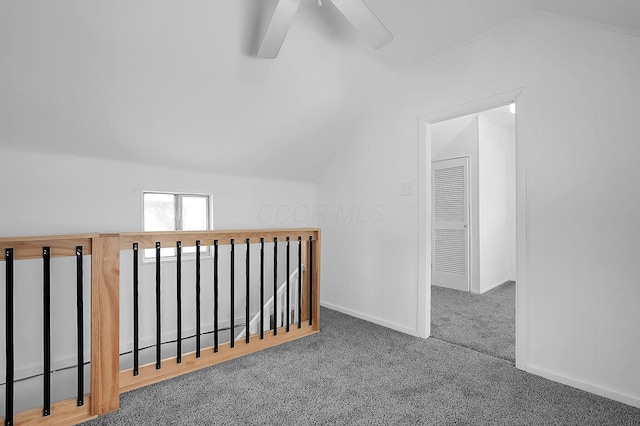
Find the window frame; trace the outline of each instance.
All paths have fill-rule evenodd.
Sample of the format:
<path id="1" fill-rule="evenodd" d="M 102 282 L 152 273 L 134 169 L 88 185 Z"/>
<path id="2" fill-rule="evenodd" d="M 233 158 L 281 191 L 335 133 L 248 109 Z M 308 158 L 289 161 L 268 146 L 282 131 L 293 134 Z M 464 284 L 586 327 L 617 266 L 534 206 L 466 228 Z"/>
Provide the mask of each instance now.
<path id="1" fill-rule="evenodd" d="M 182 212 L 183 198 L 188 197 L 205 198 L 207 209 L 206 217 L 207 223 L 207 230 L 214 230 L 213 219 L 213 195 L 209 194 L 192 192 L 177 192 L 169 191 L 143 190 L 141 200 L 141 213 L 142 229 L 145 233 L 145 227 L 145 196 L 148 194 L 173 195 L 175 199 L 175 212 L 174 210 L 175 220 L 174 227 L 177 232 L 182 231 Z M 201 245 L 201 258 L 207 258 L 212 256 L 211 245 Z M 142 259 L 143 263 L 151 263 L 155 262 L 155 255 L 151 256 L 147 256 L 147 251 L 143 250 Z M 182 252 L 182 260 L 195 260 L 196 256 L 195 251 L 191 253 Z M 174 261 L 178 259 L 175 253 L 172 255 L 161 255 L 160 261 Z M 148 231 L 152 233 L 157 231 Z"/>

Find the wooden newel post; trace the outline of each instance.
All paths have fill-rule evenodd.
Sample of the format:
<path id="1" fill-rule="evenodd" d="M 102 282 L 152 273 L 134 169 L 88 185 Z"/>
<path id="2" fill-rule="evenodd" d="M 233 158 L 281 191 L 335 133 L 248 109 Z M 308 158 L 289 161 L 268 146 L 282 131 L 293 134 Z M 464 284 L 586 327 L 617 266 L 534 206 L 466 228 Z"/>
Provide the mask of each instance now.
<path id="1" fill-rule="evenodd" d="M 320 257 L 321 249 L 320 230 L 313 232 L 313 249 L 310 253 L 309 246 L 309 240 L 303 241 L 302 250 L 302 257 L 304 265 L 302 288 L 302 313 L 301 317 L 303 321 L 309 321 L 309 294 L 310 278 L 312 278 L 312 304 L 313 330 L 320 330 Z"/>
<path id="2" fill-rule="evenodd" d="M 114 411 L 119 408 L 119 276 L 120 242 L 119 234 L 101 234 L 93 238 L 92 247 L 92 275 L 91 366 L 91 415 L 101 415 Z"/>

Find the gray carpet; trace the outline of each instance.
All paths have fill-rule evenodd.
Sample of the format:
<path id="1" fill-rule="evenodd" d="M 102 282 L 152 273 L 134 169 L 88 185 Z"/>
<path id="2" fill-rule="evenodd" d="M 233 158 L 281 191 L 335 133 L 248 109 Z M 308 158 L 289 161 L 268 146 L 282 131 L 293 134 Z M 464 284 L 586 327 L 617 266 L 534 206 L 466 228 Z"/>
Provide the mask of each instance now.
<path id="1" fill-rule="evenodd" d="M 432 286 L 432 337 L 462 346 L 503 359 L 515 362 L 515 282 L 510 281 L 481 295 L 434 286 Z"/>
<path id="2" fill-rule="evenodd" d="M 509 362 L 435 339 L 422 340 L 323 308 L 322 313 L 322 331 L 315 335 L 187 375 L 123 394 L 119 411 L 92 421 L 86 425 L 192 425 L 205 424 L 228 425 L 365 425 L 453 424 L 530 425 L 554 424 L 573 425 L 640 425 L 640 410 L 519 371 Z"/>

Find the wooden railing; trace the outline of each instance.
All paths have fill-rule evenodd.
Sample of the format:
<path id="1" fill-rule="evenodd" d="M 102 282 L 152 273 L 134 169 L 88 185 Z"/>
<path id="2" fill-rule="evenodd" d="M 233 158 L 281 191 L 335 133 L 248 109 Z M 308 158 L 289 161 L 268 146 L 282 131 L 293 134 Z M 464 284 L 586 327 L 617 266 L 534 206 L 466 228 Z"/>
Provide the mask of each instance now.
<path id="1" fill-rule="evenodd" d="M 117 410 L 121 393 L 287 342 L 320 331 L 320 231 L 316 229 L 280 229 L 273 230 L 154 232 L 13 238 L 0 238 L 0 266 L 4 265 L 4 275 L 0 280 L 5 289 L 5 341 L 6 363 L 4 424 L 75 424 Z M 51 297 L 58 289 L 52 283 L 52 275 L 60 271 L 51 267 L 52 258 L 76 257 L 77 299 L 68 305 L 77 307 L 76 354 L 77 396 L 57 402 L 51 402 L 51 328 L 55 321 L 51 314 Z M 296 323 L 274 321 L 275 327 L 262 326 L 260 332 L 237 341 L 234 337 L 234 309 L 236 302 L 234 288 L 244 289 L 245 328 L 256 314 L 249 309 L 251 296 L 253 301 L 260 300 L 260 309 L 264 309 L 265 285 L 277 294 L 277 286 L 285 276 L 281 274 L 278 282 L 278 261 L 284 257 L 286 263 L 286 280 L 291 270 L 300 267 L 299 281 L 290 285 L 299 287 L 299 299 L 291 308 L 297 310 Z M 23 324 L 14 323 L 17 307 L 22 315 L 42 315 L 43 362 L 41 375 L 44 379 L 42 406 L 14 414 L 14 405 L 22 396 L 14 391 L 14 383 L 21 379 L 14 376 L 16 336 L 24 340 Z M 156 361 L 144 365 L 138 365 L 139 341 L 139 269 L 150 270 L 155 268 L 156 307 L 155 315 L 144 314 L 156 317 Z M 18 261 L 42 259 L 42 303 L 31 303 L 27 306 L 15 306 L 14 289 L 20 289 L 23 268 L 16 268 Z M 196 351 L 183 352 L 181 285 L 194 285 L 196 297 L 196 321 Z M 120 325 L 121 311 L 133 309 L 133 322 L 125 325 L 134 329 L 132 354 L 134 361 L 132 368 L 121 369 Z M 176 320 L 175 356 L 162 358 L 161 324 L 170 322 Z M 194 247 L 195 283 L 182 283 L 182 247 Z M 201 313 L 214 306 L 214 310 L 213 345 L 202 348 Z M 82 303 L 88 290 L 91 294 L 90 311 L 91 324 L 90 359 L 84 361 L 83 317 L 89 307 Z M 220 293 L 218 286 L 229 289 L 229 329 L 221 328 L 218 310 Z M 176 291 L 176 303 L 172 312 L 177 317 L 161 320 L 161 291 Z M 176 277 L 161 276 L 162 265 L 168 264 L 161 257 L 161 248 L 175 248 L 176 256 L 171 259 L 177 271 Z M 242 268 L 242 262 L 236 262 L 234 255 L 237 247 L 244 247 L 244 278 L 234 277 L 236 266 Z M 251 271 L 250 253 L 258 248 L 260 256 L 259 279 Z M 121 289 L 131 290 L 133 298 L 131 306 L 121 306 Z M 86 393 L 84 387 L 84 364 L 91 364 L 90 392 Z M 132 258 L 133 274 L 125 276 L 121 268 L 121 259 Z M 201 288 L 213 288 L 214 301 L 201 302 Z M 223 250 L 229 255 L 227 275 L 222 277 L 220 259 Z M 90 286 L 84 284 L 85 265 L 89 255 L 91 271 Z M 153 249 L 156 256 L 148 261 L 139 256 L 146 249 Z M 206 260 L 207 273 L 213 272 L 213 277 L 201 278 L 201 263 Z M 206 246 L 211 247 L 211 253 L 201 258 Z M 228 341 L 218 341 L 223 332 L 229 337 Z M 270 245 L 271 254 L 265 254 L 265 243 Z M 34 310 L 33 314 L 21 311 L 26 309 Z M 264 273 L 271 266 L 270 277 Z M 262 319 L 269 316 L 260 311 Z M 260 289 L 259 300 L 255 292 Z"/>

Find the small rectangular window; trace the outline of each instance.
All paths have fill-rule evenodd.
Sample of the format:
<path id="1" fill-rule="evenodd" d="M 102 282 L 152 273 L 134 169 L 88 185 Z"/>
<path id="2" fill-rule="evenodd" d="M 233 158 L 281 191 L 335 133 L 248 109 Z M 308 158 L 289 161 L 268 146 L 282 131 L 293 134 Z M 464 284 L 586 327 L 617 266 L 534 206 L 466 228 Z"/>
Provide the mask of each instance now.
<path id="1" fill-rule="evenodd" d="M 211 223 L 210 196 L 197 194 L 154 192 L 143 192 L 143 228 L 144 232 L 163 231 L 181 231 L 208 230 L 212 229 Z M 164 258 L 177 256 L 175 247 L 162 247 L 160 255 Z M 144 255 L 145 259 L 155 258 L 155 249 L 145 249 Z M 195 254 L 196 248 L 194 247 L 183 246 L 183 254 Z M 201 253 L 208 253 L 208 246 L 201 246 Z"/>

